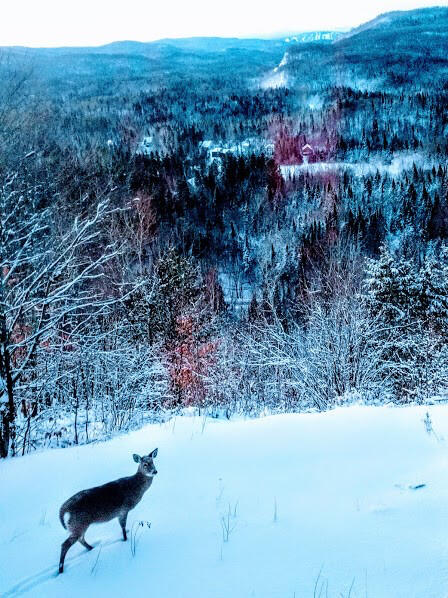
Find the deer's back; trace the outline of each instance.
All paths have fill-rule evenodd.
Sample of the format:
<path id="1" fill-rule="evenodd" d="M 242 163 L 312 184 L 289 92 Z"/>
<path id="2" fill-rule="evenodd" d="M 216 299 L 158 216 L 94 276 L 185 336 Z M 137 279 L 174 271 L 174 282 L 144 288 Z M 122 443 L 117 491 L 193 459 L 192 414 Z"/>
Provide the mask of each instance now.
<path id="1" fill-rule="evenodd" d="M 137 505 L 150 483 L 135 476 L 130 476 L 113 481 L 100 486 L 80 491 L 67 500 L 61 508 L 71 515 L 69 525 L 73 522 L 87 525 L 94 522 L 103 522 L 108 521 L 133 508 Z"/>

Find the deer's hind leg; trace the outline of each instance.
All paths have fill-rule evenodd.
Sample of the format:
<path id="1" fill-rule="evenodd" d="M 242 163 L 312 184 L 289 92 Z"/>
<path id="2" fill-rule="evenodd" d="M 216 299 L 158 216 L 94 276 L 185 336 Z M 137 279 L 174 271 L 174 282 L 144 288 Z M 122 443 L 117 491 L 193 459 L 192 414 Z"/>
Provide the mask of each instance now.
<path id="1" fill-rule="evenodd" d="M 93 550 L 94 547 L 92 546 L 86 541 L 84 535 L 85 533 L 85 531 L 79 539 L 79 541 L 86 549 L 91 550 Z"/>
<path id="2" fill-rule="evenodd" d="M 62 573 L 64 569 L 64 563 L 66 555 L 68 551 L 76 542 L 79 538 L 77 534 L 72 533 L 62 544 L 61 546 L 61 550 L 59 566 L 59 573 Z"/>

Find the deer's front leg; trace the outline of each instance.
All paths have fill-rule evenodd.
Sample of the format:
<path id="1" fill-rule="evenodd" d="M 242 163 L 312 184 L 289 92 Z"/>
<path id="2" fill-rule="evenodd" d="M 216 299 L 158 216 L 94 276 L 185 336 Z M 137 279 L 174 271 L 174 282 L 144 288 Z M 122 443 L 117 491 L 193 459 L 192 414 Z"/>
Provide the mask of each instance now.
<path id="1" fill-rule="evenodd" d="M 128 511 L 126 511 L 119 516 L 119 522 L 122 529 L 123 535 L 123 541 L 127 541 L 126 525 L 128 513 Z"/>

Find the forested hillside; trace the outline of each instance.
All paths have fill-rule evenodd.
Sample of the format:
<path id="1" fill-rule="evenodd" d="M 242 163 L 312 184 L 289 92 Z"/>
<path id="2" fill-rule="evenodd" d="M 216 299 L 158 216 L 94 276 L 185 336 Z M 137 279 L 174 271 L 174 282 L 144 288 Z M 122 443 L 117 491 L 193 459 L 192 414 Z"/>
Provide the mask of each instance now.
<path id="1" fill-rule="evenodd" d="M 422 402 L 445 394 L 448 376 L 448 8 L 385 14 L 346 35 L 328 35 L 323 41 L 191 39 L 142 44 L 127 41 L 100 48 L 33 50 L 14 48 L 0 49 L 0 374 L 0 457 L 22 454 L 39 447 L 85 443 L 189 407 L 220 414 L 320 410 L 351 401 Z"/>

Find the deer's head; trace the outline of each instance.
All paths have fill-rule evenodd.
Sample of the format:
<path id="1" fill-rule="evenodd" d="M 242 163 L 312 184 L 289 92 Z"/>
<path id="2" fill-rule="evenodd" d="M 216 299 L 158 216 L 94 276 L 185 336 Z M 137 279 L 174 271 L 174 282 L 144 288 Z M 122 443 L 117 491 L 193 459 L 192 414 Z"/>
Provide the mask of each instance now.
<path id="1" fill-rule="evenodd" d="M 139 464 L 138 471 L 148 477 L 154 477 L 157 473 L 153 460 L 157 456 L 158 450 L 156 447 L 152 452 L 145 456 L 140 456 L 134 453 L 133 457 L 134 461 Z"/>

